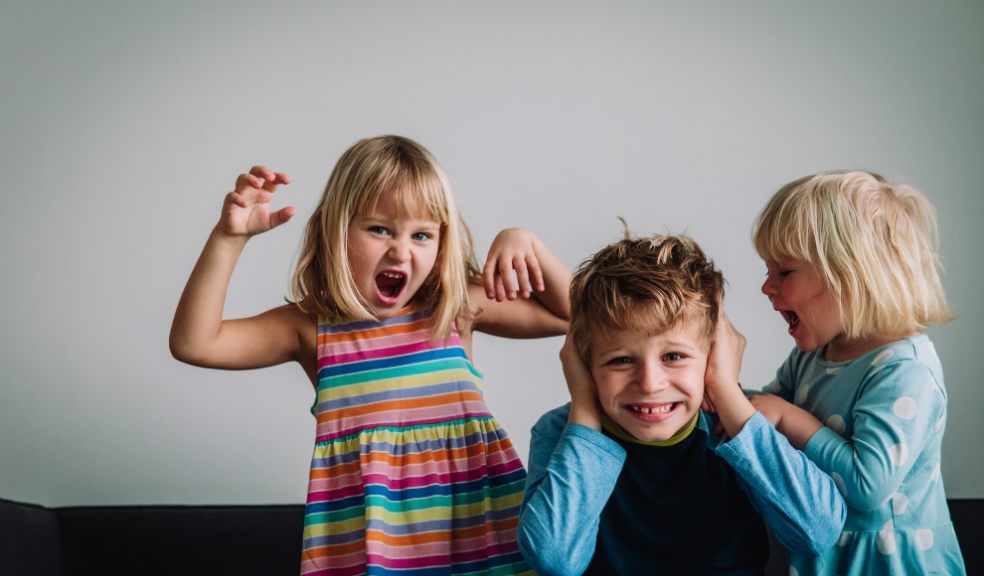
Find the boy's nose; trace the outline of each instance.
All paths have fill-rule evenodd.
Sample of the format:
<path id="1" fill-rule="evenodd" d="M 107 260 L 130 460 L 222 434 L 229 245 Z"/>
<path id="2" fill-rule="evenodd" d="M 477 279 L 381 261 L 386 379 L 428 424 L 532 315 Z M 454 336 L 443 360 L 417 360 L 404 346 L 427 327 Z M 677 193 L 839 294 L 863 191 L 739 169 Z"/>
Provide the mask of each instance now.
<path id="1" fill-rule="evenodd" d="M 638 385 L 641 390 L 645 392 L 654 392 L 665 388 L 667 384 L 665 371 L 661 369 L 658 365 L 653 365 L 649 363 L 643 363 L 640 367 L 640 371 L 638 375 Z"/>

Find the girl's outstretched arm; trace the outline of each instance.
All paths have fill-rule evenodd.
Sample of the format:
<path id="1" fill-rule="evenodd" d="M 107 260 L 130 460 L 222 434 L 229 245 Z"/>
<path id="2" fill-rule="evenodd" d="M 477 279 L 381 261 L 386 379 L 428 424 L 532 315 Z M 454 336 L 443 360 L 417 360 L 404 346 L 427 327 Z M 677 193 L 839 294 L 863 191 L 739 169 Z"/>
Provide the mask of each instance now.
<path id="1" fill-rule="evenodd" d="M 224 303 L 231 275 L 246 243 L 251 236 L 267 231 L 289 220 L 295 212 L 293 206 L 271 211 L 269 205 L 278 186 L 289 183 L 289 177 L 257 165 L 237 178 L 235 190 L 226 195 L 220 219 L 210 235 L 180 298 L 172 324 L 169 342 L 174 357 L 187 363 L 214 368 L 240 369 L 267 366 L 299 358 L 305 327 L 312 323 L 296 306 L 289 305 L 278 307 L 251 318 L 235 320 L 223 320 Z"/>
<path id="2" fill-rule="evenodd" d="M 517 338 L 528 338 L 560 335 L 566 332 L 569 319 L 569 296 L 570 270 L 531 231 L 520 228 L 508 228 L 500 232 L 492 243 L 483 271 L 483 284 L 470 286 L 470 296 L 476 309 L 474 329 L 494 335 Z"/>

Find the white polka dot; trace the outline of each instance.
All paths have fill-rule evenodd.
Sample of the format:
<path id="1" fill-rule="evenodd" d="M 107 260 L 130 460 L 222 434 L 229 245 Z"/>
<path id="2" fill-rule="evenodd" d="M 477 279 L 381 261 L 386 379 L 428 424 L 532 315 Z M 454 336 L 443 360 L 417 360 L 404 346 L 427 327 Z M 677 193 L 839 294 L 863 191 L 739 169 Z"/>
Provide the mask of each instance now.
<path id="1" fill-rule="evenodd" d="M 796 404 L 801 405 L 805 403 L 807 399 L 810 389 L 810 385 L 803 385 L 797 389 L 796 396 Z"/>
<path id="2" fill-rule="evenodd" d="M 892 349 L 886 349 L 879 353 L 872 361 L 872 366 L 880 367 L 895 354 Z"/>
<path id="3" fill-rule="evenodd" d="M 931 474 L 930 480 L 933 482 L 939 481 L 941 476 L 941 469 L 940 464 L 941 463 L 937 462 Z"/>
<path id="4" fill-rule="evenodd" d="M 774 379 L 766 386 L 764 390 L 771 393 L 775 394 L 780 392 L 782 388 L 778 381 L 779 380 Z"/>
<path id="5" fill-rule="evenodd" d="M 876 541 L 877 548 L 880 553 L 886 555 L 894 554 L 897 550 L 896 538 L 895 538 L 893 521 L 889 520 L 882 529 L 878 531 Z"/>
<path id="6" fill-rule="evenodd" d="M 903 443 L 899 443 L 889 448 L 889 454 L 888 454 L 893 466 L 899 467 L 905 464 L 908 458 L 908 447 Z"/>
<path id="7" fill-rule="evenodd" d="M 906 396 L 898 399 L 893 405 L 893 413 L 899 418 L 905 420 L 909 420 L 916 416 L 918 408 L 916 401 L 910 397 Z"/>
<path id="8" fill-rule="evenodd" d="M 851 538 L 851 532 L 842 532 L 838 540 L 837 544 L 839 547 L 843 547 L 847 545 Z"/>
<path id="9" fill-rule="evenodd" d="M 794 567 L 790 567 L 789 572 L 789 576 L 799 576 L 799 574 L 798 570 Z"/>
<path id="10" fill-rule="evenodd" d="M 896 492 L 891 497 L 893 509 L 894 514 L 899 515 L 904 514 L 908 507 L 909 503 L 909 499 L 902 493 Z"/>
<path id="11" fill-rule="evenodd" d="M 833 366 L 835 367 L 827 367 L 825 371 L 827 375 L 832 375 L 836 374 L 841 371 L 842 367 L 838 366 Z"/>
<path id="12" fill-rule="evenodd" d="M 846 429 L 846 424 L 842 416 L 837 414 L 833 414 L 828 418 L 826 422 L 827 426 L 839 434 L 843 435 Z"/>
<path id="13" fill-rule="evenodd" d="M 846 495 L 847 491 L 845 482 L 843 478 L 840 474 L 835 472 L 836 473 L 832 473 L 831 477 L 835 484 L 835 485 L 842 495 Z"/>
<path id="14" fill-rule="evenodd" d="M 915 532 L 916 545 L 920 551 L 925 551 L 933 547 L 934 543 L 934 532 L 930 529 L 920 529 Z"/>

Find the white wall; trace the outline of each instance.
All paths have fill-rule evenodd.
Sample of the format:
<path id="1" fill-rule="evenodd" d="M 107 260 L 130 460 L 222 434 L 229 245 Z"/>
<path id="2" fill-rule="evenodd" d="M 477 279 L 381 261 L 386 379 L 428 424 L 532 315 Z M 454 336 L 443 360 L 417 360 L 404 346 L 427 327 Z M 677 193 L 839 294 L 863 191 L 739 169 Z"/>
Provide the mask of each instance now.
<path id="1" fill-rule="evenodd" d="M 976 360 L 984 323 L 980 301 L 984 163 L 984 4 L 972 0 L 942 3 L 632 2 L 371 2 L 299 3 L 275 11 L 268 2 L 5 2 L 0 8 L 0 183 L 3 199 L 0 232 L 0 497 L 57 505 L 152 503 L 268 503 L 303 501 L 313 430 L 311 388 L 297 366 L 238 373 L 195 369 L 172 360 L 166 347 L 170 319 L 181 289 L 237 172 L 263 162 L 294 177 L 282 199 L 310 212 L 338 155 L 358 138 L 385 133 L 405 134 L 430 147 L 449 173 L 482 252 L 500 227 L 530 226 L 571 266 L 620 234 L 616 216 L 625 215 L 636 232 L 689 232 L 702 242 L 730 280 L 728 312 L 750 340 L 742 380 L 753 388 L 765 383 L 793 344 L 758 288 L 765 272 L 748 239 L 753 217 L 778 185 L 806 173 L 834 167 L 865 167 L 920 186 L 938 207 L 947 267 L 945 284 L 960 317 L 931 331 L 944 360 L 951 408 L 943 468 L 949 497 L 984 497 L 984 456 L 979 439 L 984 393 Z M 486 373 L 488 401 L 526 458 L 529 428 L 540 413 L 566 400 L 555 354 L 561 341 L 511 342 L 479 337 L 476 363 Z M 249 315 L 282 302 L 304 217 L 251 243 L 232 281 L 228 314 Z"/>

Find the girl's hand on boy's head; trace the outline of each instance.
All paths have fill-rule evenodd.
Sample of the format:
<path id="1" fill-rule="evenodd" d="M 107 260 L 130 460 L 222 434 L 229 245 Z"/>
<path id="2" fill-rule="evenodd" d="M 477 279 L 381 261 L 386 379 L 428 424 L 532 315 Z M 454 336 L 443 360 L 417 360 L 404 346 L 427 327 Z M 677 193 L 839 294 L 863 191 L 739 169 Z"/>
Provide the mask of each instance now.
<path id="1" fill-rule="evenodd" d="M 578 353 L 569 332 L 560 351 L 560 358 L 565 378 L 571 397 L 571 408 L 568 422 L 572 424 L 580 424 L 601 431 L 601 413 L 598 402 L 598 394 L 596 385 L 590 372 Z"/>
<path id="2" fill-rule="evenodd" d="M 518 297 L 529 299 L 534 291 L 541 292 L 545 289 L 542 271 L 536 252 L 536 244 L 540 241 L 532 232 L 519 228 L 509 228 L 501 231 L 493 241 L 483 270 L 483 282 L 487 297 L 497 301 L 514 300 Z"/>
<path id="3" fill-rule="evenodd" d="M 270 211 L 270 203 L 277 188 L 281 185 L 289 184 L 290 179 L 286 174 L 275 172 L 264 166 L 254 166 L 248 173 L 240 174 L 236 181 L 235 190 L 226 195 L 218 228 L 222 233 L 232 236 L 241 236 L 246 237 L 265 232 L 288 221 L 296 212 L 294 207 L 288 206 L 275 211 Z"/>

